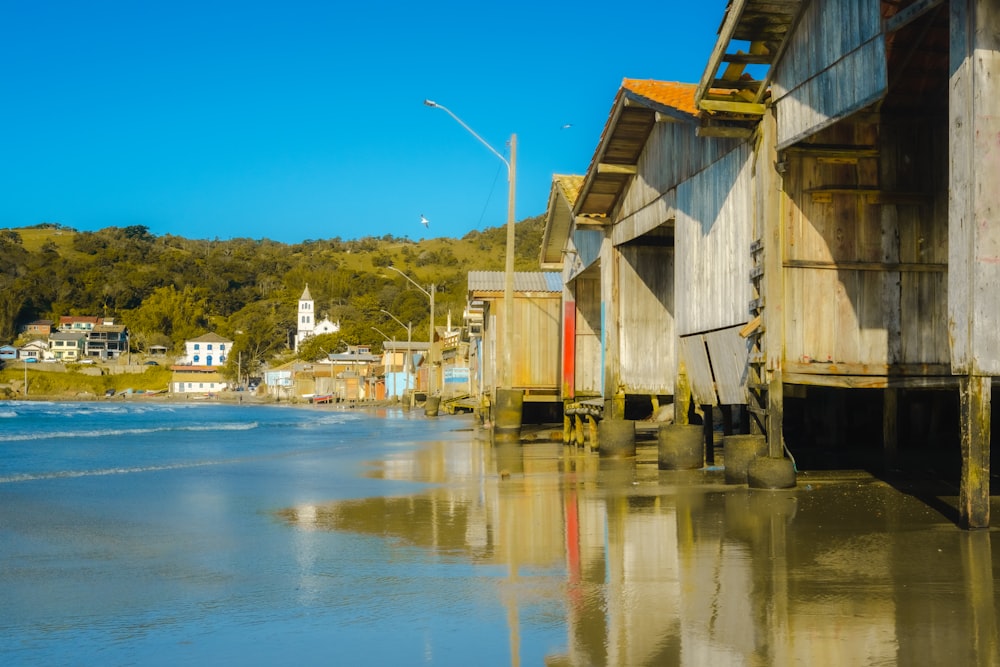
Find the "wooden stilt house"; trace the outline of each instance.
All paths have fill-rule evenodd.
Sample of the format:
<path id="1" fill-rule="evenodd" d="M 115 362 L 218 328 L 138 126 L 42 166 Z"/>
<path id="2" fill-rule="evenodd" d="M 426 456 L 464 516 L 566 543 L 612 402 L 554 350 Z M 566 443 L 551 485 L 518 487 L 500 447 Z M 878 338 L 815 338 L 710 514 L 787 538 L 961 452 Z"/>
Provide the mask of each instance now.
<path id="1" fill-rule="evenodd" d="M 903 400 L 930 389 L 960 398 L 962 523 L 971 527 L 986 526 L 989 518 L 989 420 L 992 377 L 1000 374 L 1000 313 L 996 306 L 1000 277 L 1000 188 L 995 187 L 1000 169 L 1000 106 L 997 79 L 1000 74 L 1000 6 L 987 0 L 827 0 L 820 2 L 731 0 L 697 95 L 697 104 L 707 115 L 701 134 L 747 137 L 747 168 L 752 169 L 751 232 L 744 255 L 750 258 L 750 384 L 756 428 L 767 434 L 771 455 L 781 455 L 789 427 L 786 399 L 799 403 L 817 395 L 824 397 L 812 435 L 842 441 L 852 416 L 845 397 L 864 388 L 881 392 L 882 431 L 889 458 L 896 455 Z M 709 262 L 729 261 L 718 253 Z"/>
<path id="2" fill-rule="evenodd" d="M 587 175 L 573 183 L 561 175 L 554 178 L 542 251 L 543 266 L 556 265 L 562 252 L 567 328 L 564 337 L 564 391 L 568 399 L 597 395 L 604 400 L 604 417 L 646 418 L 662 403 L 675 400 L 678 376 L 686 366 L 698 404 L 745 404 L 746 344 L 737 334 L 748 321 L 746 303 L 749 298 L 746 210 L 749 204 L 749 147 L 743 139 L 700 138 L 695 84 L 625 79 L 616 97 Z M 678 244 L 683 234 L 692 237 L 682 252 Z"/>
<path id="3" fill-rule="evenodd" d="M 546 411 L 540 404 L 557 404 L 559 400 L 559 335 L 561 323 L 561 287 L 559 274 L 555 272 L 515 272 L 513 287 L 513 336 L 514 348 L 510 357 L 513 367 L 511 371 L 512 388 L 523 391 L 525 421 L 533 421 L 533 414 Z M 504 273 L 495 271 L 470 271 L 468 275 L 469 314 L 476 321 L 471 330 L 469 350 L 470 383 L 475 394 L 495 405 L 495 391 L 503 377 L 505 327 L 509 325 L 504 320 Z"/>

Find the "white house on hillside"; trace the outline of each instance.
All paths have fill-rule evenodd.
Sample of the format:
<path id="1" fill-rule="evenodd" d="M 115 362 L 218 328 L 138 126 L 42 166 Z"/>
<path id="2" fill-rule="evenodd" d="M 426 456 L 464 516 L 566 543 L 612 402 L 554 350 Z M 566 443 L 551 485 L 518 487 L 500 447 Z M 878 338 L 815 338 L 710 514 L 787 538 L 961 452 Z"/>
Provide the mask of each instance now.
<path id="1" fill-rule="evenodd" d="M 233 342 L 215 333 L 209 333 L 185 342 L 185 358 L 180 362 L 185 365 L 213 367 L 225 365 L 228 355 L 232 348 Z"/>

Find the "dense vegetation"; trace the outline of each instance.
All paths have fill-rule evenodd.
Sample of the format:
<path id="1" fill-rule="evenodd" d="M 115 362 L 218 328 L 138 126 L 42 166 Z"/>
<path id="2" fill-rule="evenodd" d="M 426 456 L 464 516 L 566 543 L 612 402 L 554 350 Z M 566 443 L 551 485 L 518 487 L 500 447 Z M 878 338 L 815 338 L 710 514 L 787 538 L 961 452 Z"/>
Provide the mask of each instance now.
<path id="1" fill-rule="evenodd" d="M 184 340 L 212 330 L 235 341 L 230 359 L 242 358 L 245 371 L 288 349 L 296 328 L 297 301 L 307 283 L 315 301 L 317 316 L 341 322 L 341 332 L 319 341 L 328 352 L 343 350 L 347 344 L 368 344 L 379 351 L 383 337 L 374 327 L 402 341 L 406 330 L 381 311 L 388 311 L 404 322 L 412 322 L 415 341 L 425 339 L 429 317 L 428 298 L 400 275 L 384 268 L 392 265 L 422 285 L 436 284 L 436 319 L 441 325 L 450 310 L 457 324 L 465 305 L 468 270 L 503 270 L 506 229 L 501 227 L 471 232 L 461 239 L 438 238 L 418 242 L 397 237 L 310 240 L 290 245 L 262 239 L 193 240 L 171 235 L 153 236 L 145 226 L 110 227 L 94 232 L 80 232 L 53 223 L 27 228 L 0 230 L 0 343 L 13 341 L 22 324 L 38 319 L 56 320 L 63 315 L 94 315 L 110 317 L 130 328 L 133 348 L 140 352 L 152 345 L 165 345 L 179 352 Z M 517 224 L 516 269 L 536 270 L 544 221 L 539 216 Z"/>

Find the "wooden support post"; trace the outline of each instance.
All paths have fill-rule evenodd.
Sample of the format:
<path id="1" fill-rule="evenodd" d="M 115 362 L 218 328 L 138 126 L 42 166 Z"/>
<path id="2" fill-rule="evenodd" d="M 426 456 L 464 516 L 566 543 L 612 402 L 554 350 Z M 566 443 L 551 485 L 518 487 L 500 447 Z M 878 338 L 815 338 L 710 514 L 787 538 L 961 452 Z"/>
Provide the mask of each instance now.
<path id="1" fill-rule="evenodd" d="M 573 431 L 572 426 L 572 416 L 565 412 L 566 406 L 564 403 L 564 412 L 563 435 L 563 444 L 571 444 Z"/>
<path id="2" fill-rule="evenodd" d="M 689 424 L 688 415 L 691 399 L 691 390 L 690 386 L 683 363 L 681 362 L 678 369 L 678 374 L 675 385 L 674 408 L 674 423 L 684 425 Z"/>
<path id="3" fill-rule="evenodd" d="M 733 418 L 733 405 L 721 405 L 720 408 L 722 413 L 723 427 L 723 436 L 734 435 Z"/>
<path id="4" fill-rule="evenodd" d="M 886 470 L 890 470 L 898 466 L 898 427 L 899 415 L 898 398 L 899 390 L 894 388 L 886 388 L 883 393 L 883 465 Z"/>
<path id="5" fill-rule="evenodd" d="M 990 427 L 991 405 L 991 377 L 969 375 L 960 378 L 960 417 L 962 466 L 959 505 L 961 527 L 968 529 L 988 528 L 990 517 Z"/>
<path id="6" fill-rule="evenodd" d="M 784 456 L 783 430 L 783 390 L 782 373 L 779 369 L 771 372 L 768 392 L 767 427 L 768 456 L 775 458 L 780 458 Z"/>
<path id="7" fill-rule="evenodd" d="M 601 270 L 601 315 L 603 358 L 603 392 L 605 403 L 603 419 L 624 419 L 624 394 L 621 382 L 620 351 L 621 333 L 619 264 L 622 260 L 620 253 L 613 243 L 608 230 L 602 242 L 600 254 Z"/>
<path id="8" fill-rule="evenodd" d="M 591 415 L 587 415 L 588 433 L 592 449 L 593 448 L 598 446 L 598 439 L 597 435 L 598 429 L 596 419 Z"/>
<path id="9" fill-rule="evenodd" d="M 1000 6 L 993 0 L 953 0 L 949 4 L 950 17 L 949 79 L 948 296 L 948 322 L 952 372 L 960 377 L 962 471 L 959 502 L 960 522 L 964 528 L 987 528 L 989 523 L 989 460 L 991 376 L 1000 376 L 1000 312 L 995 301 L 1000 284 L 1000 188 L 996 188 L 996 175 L 1000 169 L 1000 119 L 996 102 L 1000 93 Z"/>
<path id="10" fill-rule="evenodd" d="M 768 374 L 766 429 L 769 457 L 779 458 L 784 456 L 783 425 L 783 373 L 782 369 L 784 349 L 784 222 L 782 212 L 782 204 L 784 200 L 782 178 L 777 166 L 777 130 L 774 109 L 769 109 L 760 123 L 761 135 L 756 164 L 758 179 L 760 186 L 759 221 L 762 231 L 761 237 L 764 241 L 764 275 L 762 296 L 766 304 L 763 314 L 765 329 L 764 347 Z"/>
<path id="11" fill-rule="evenodd" d="M 713 405 L 702 405 L 704 417 L 703 427 L 705 454 L 705 461 L 707 465 L 714 465 L 714 426 Z"/>
<path id="12" fill-rule="evenodd" d="M 586 445 L 585 439 L 582 419 L 580 415 L 574 415 L 575 428 L 575 432 L 576 442 L 577 446 L 582 447 Z"/>

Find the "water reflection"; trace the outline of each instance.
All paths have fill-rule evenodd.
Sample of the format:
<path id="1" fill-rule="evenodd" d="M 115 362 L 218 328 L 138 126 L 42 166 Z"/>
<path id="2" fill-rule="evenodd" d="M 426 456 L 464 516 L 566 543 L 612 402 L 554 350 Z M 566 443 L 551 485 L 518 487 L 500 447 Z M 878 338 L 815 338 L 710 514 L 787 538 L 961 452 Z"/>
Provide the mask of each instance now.
<path id="1" fill-rule="evenodd" d="M 531 622 L 558 622 L 566 629 L 565 646 L 546 657 L 547 665 L 999 664 L 994 575 L 1000 565 L 991 548 L 992 531 L 963 532 L 926 504 L 864 474 L 802 474 L 797 489 L 765 492 L 724 484 L 721 470 L 658 471 L 655 454 L 641 448 L 635 460 L 608 460 L 556 443 L 501 445 L 472 441 L 439 443 L 377 463 L 370 474 L 390 480 L 431 484 L 417 493 L 286 508 L 280 516 L 302 531 L 345 531 L 377 537 L 432 558 L 485 567 L 490 574 L 466 575 L 478 581 L 492 575 L 495 595 L 507 611 L 511 664 L 520 665 L 520 637 Z"/>

